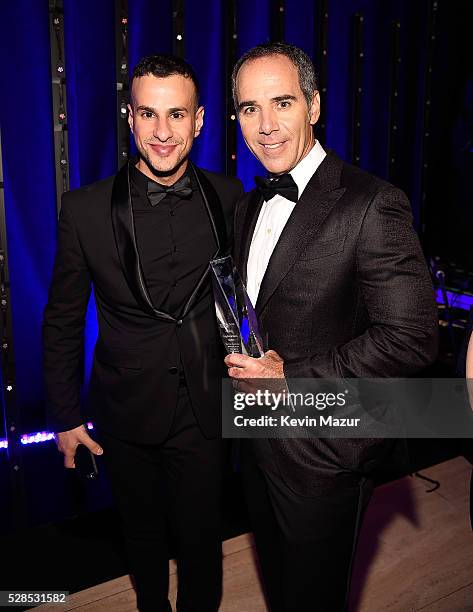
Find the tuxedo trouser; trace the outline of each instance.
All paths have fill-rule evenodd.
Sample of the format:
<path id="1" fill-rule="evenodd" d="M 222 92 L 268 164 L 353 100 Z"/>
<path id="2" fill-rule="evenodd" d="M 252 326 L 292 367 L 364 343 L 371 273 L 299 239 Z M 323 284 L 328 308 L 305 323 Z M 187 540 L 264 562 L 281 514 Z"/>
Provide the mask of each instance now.
<path id="1" fill-rule="evenodd" d="M 354 478 L 353 485 L 346 484 L 323 490 L 309 497 L 299 495 L 287 486 L 276 467 L 269 465 L 268 460 L 260 462 L 255 454 L 252 440 L 241 440 L 241 462 L 244 488 L 267 600 L 271 612 L 341 612 L 346 610 L 350 579 L 357 538 L 360 530 L 362 519 L 373 490 L 373 482 L 365 478 Z M 270 444 L 267 440 L 258 440 L 257 444 Z"/>
<path id="2" fill-rule="evenodd" d="M 178 571 L 177 611 L 182 612 L 212 612 L 218 609 L 221 596 L 222 571 L 221 548 L 221 500 L 223 455 L 221 439 L 205 439 L 195 419 L 185 383 L 181 381 L 174 420 L 167 438 L 159 444 L 141 444 L 117 439 L 102 431 L 98 435 L 104 450 L 103 460 L 121 520 L 130 569 L 136 587 L 138 608 L 143 612 L 169 612 L 171 608 L 168 598 L 170 541 L 172 537 L 172 550 L 176 552 Z"/>

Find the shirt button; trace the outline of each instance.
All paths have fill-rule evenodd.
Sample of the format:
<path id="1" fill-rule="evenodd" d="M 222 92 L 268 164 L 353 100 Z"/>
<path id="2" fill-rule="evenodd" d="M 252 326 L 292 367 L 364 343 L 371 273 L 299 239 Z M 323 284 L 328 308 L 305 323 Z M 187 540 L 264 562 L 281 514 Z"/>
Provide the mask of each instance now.
<path id="1" fill-rule="evenodd" d="M 170 210 L 170 215 L 173 216 L 174 216 L 175 212 L 174 214 L 174 210 Z"/>
<path id="2" fill-rule="evenodd" d="M 267 234 L 271 234 L 272 233 L 272 229 L 270 228 L 267 229 Z"/>
<path id="3" fill-rule="evenodd" d="M 178 372 L 178 368 L 175 366 L 171 367 L 170 367 L 168 371 L 169 371 L 169 373 L 174 375 L 175 374 Z"/>
<path id="4" fill-rule="evenodd" d="M 176 323 L 176 324 L 178 327 L 182 326 L 183 322 L 182 318 L 181 320 L 180 318 Z"/>

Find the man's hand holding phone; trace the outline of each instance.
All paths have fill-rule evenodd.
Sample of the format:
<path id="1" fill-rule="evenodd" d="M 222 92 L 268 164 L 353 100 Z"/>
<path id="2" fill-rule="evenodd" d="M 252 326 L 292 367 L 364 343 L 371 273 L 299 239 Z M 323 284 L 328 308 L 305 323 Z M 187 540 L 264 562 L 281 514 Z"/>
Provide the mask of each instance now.
<path id="1" fill-rule="evenodd" d="M 85 427 L 82 425 L 71 430 L 56 433 L 56 441 L 58 448 L 58 450 L 64 454 L 64 466 L 67 468 L 75 468 L 75 456 L 79 444 L 81 444 L 88 448 L 91 453 L 95 455 L 103 455 L 103 450 L 98 443 L 89 436 Z"/>

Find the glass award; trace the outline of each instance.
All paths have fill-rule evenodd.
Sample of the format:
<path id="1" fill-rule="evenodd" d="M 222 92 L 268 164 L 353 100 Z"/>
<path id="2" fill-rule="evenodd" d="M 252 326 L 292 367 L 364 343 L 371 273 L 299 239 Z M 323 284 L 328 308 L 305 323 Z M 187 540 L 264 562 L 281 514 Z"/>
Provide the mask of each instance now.
<path id="1" fill-rule="evenodd" d="M 259 331 L 257 317 L 253 306 L 231 256 L 210 261 L 210 265 L 216 313 L 221 337 L 227 353 L 239 353 L 257 358 L 263 356 L 263 342 Z"/>

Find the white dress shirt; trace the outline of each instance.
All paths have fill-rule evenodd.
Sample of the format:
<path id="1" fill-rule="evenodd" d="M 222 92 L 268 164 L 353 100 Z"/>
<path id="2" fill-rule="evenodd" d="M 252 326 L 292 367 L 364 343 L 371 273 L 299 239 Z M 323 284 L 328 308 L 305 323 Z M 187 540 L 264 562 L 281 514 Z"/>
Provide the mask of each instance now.
<path id="1" fill-rule="evenodd" d="M 264 202 L 260 211 L 253 235 L 247 263 L 247 291 L 253 305 L 255 306 L 263 278 L 273 251 L 290 216 L 297 204 L 276 193 L 272 199 Z M 299 200 L 307 184 L 327 154 L 317 140 L 312 149 L 289 173 L 297 185 L 298 191 Z"/>

